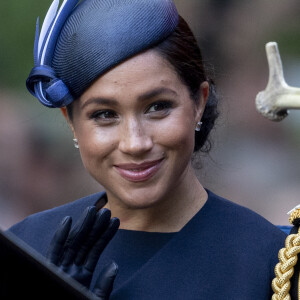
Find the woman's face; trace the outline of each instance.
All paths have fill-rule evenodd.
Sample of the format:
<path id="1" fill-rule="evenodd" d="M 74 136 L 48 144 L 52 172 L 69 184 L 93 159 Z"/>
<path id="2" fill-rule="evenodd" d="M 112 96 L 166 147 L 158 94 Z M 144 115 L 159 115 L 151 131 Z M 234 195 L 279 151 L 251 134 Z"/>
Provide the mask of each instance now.
<path id="1" fill-rule="evenodd" d="M 179 188 L 189 180 L 191 166 L 190 161 L 194 146 L 194 136 L 196 123 L 200 121 L 208 93 L 208 86 L 206 82 L 201 85 L 201 96 L 197 105 L 190 97 L 188 88 L 183 84 L 171 66 L 158 54 L 153 50 L 149 50 L 130 59 L 111 70 L 95 81 L 73 105 L 73 120 L 70 122 L 74 135 L 78 140 L 83 164 L 90 174 L 106 189 L 108 200 L 122 207 L 131 208 L 146 208 L 165 200 Z"/>

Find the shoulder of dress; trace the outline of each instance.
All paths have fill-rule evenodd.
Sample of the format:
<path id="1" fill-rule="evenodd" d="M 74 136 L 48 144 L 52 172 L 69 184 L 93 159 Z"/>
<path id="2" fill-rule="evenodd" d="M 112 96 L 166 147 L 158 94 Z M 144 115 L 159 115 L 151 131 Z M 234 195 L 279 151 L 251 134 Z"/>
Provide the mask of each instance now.
<path id="1" fill-rule="evenodd" d="M 105 195 L 105 192 L 101 192 L 93 194 L 84 197 L 62 205 L 49 209 L 33 214 L 27 217 L 22 221 L 12 226 L 9 230 L 13 232 L 18 230 L 19 228 L 23 228 L 30 225 L 33 226 L 37 225 L 40 226 L 44 223 L 48 223 L 49 224 L 53 223 L 57 224 L 57 220 L 60 220 L 66 216 L 70 216 L 74 219 L 76 219 L 86 207 L 95 205 L 99 199 Z"/>
<path id="2" fill-rule="evenodd" d="M 223 217 L 225 223 L 229 223 L 229 226 L 238 228 L 238 231 L 242 231 L 249 234 L 254 234 L 257 236 L 271 236 L 280 240 L 284 239 L 286 237 L 286 233 L 277 226 L 273 224 L 265 218 L 259 214 L 252 210 L 248 208 L 221 197 L 217 195 L 210 191 L 207 191 L 211 208 L 211 210 L 215 212 L 217 216 L 215 217 L 219 220 Z"/>
<path id="3" fill-rule="evenodd" d="M 103 192 L 99 193 L 93 194 L 79 199 L 72 202 L 31 215 L 26 218 L 22 221 L 18 223 L 11 227 L 8 231 L 12 233 L 22 240 L 37 251 L 43 255 L 45 255 L 48 248 L 50 242 L 54 234 L 62 220 L 66 216 L 71 216 L 74 224 L 82 213 L 86 207 L 96 205 L 97 201 L 106 194 Z"/>

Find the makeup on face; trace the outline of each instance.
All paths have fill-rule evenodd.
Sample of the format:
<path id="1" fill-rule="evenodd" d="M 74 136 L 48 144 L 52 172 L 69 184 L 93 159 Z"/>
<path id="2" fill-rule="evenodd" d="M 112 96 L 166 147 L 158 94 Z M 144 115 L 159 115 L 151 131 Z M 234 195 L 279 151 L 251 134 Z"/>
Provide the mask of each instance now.
<path id="1" fill-rule="evenodd" d="M 97 79 L 73 105 L 73 119 L 72 126 L 74 133 L 80 145 L 80 152 L 84 165 L 89 172 L 107 191 L 108 199 L 126 206 L 135 207 L 148 207 L 164 200 L 168 195 L 176 193 L 185 183 L 190 181 L 190 162 L 194 147 L 194 140 L 195 126 L 203 107 L 198 107 L 190 97 L 189 90 L 182 82 L 172 67 L 156 52 L 149 50 L 130 59 L 116 67 Z"/>

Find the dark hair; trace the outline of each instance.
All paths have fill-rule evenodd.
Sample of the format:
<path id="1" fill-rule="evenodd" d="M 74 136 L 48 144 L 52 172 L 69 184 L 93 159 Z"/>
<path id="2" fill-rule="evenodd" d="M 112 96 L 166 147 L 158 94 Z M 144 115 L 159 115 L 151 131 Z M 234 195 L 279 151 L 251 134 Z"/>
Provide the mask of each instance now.
<path id="1" fill-rule="evenodd" d="M 179 19 L 179 23 L 175 31 L 165 40 L 156 46 L 154 49 L 172 65 L 182 81 L 189 89 L 191 97 L 196 103 L 199 99 L 200 86 L 203 81 L 208 81 L 210 87 L 209 90 L 209 95 L 206 107 L 201 120 L 203 123 L 200 132 L 195 131 L 195 141 L 194 152 L 199 150 L 203 152 L 209 152 L 211 147 L 211 143 L 208 138 L 210 132 L 214 125 L 219 114 L 217 108 L 218 101 L 213 80 L 209 79 L 207 76 L 205 68 L 203 64 L 202 55 L 194 35 L 185 20 L 181 16 Z"/>
<path id="2" fill-rule="evenodd" d="M 214 82 L 208 78 L 203 64 L 201 52 L 194 36 L 186 21 L 181 16 L 179 19 L 179 23 L 175 31 L 165 40 L 154 47 L 153 49 L 168 61 L 172 65 L 182 81 L 189 89 L 192 98 L 196 103 L 199 98 L 200 86 L 203 81 L 208 81 L 210 87 L 209 90 L 209 95 L 205 110 L 202 117 L 202 126 L 199 132 L 195 131 L 195 141 L 194 152 L 199 150 L 203 152 L 209 152 L 211 147 L 211 143 L 208 138 L 210 132 L 213 127 L 218 116 L 218 112 L 217 108 L 218 100 L 215 90 Z M 67 106 L 68 115 L 72 121 L 72 104 Z"/>

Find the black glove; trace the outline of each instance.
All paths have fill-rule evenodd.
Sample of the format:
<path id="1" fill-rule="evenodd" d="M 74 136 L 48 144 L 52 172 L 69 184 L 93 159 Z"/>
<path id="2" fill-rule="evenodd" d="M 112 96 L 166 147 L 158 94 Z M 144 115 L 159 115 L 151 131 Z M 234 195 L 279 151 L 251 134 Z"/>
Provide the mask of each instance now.
<path id="1" fill-rule="evenodd" d="M 108 209 L 102 209 L 97 213 L 95 206 L 87 207 L 73 228 L 71 230 L 72 218 L 68 216 L 64 218 L 52 240 L 46 257 L 61 270 L 66 273 L 86 287 L 89 288 L 99 257 L 106 246 L 116 232 L 120 224 L 119 219 L 115 218 L 110 219 L 112 215 Z M 113 262 L 103 269 L 96 282 L 93 292 L 102 300 L 108 300 L 118 268 L 117 264 Z"/>

